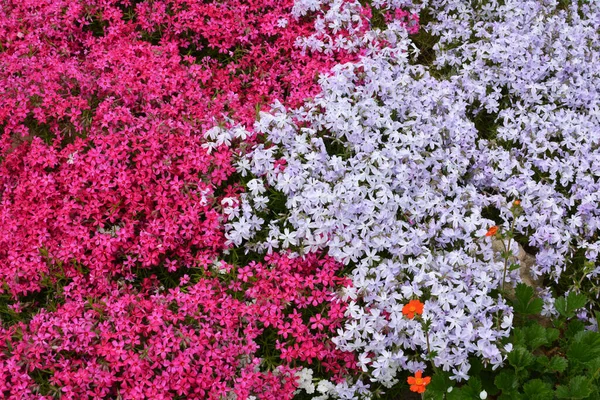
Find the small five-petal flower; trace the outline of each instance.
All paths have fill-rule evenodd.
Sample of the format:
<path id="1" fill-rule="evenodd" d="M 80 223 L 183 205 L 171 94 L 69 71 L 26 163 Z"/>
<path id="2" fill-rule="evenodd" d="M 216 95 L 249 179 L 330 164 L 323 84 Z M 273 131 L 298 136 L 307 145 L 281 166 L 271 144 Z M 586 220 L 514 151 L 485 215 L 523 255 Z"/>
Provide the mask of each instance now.
<path id="1" fill-rule="evenodd" d="M 417 371 L 414 376 L 408 377 L 407 381 L 410 386 L 410 390 L 414 392 L 421 393 L 425 391 L 427 385 L 430 383 L 431 379 L 430 377 L 422 377 L 422 371 Z"/>
<path id="2" fill-rule="evenodd" d="M 415 314 L 422 315 L 423 311 L 424 304 L 422 303 L 418 300 L 412 300 L 402 308 L 402 313 L 405 315 L 410 319 L 414 318 Z"/>
<path id="3" fill-rule="evenodd" d="M 490 227 L 485 235 L 486 237 L 495 236 L 499 229 L 498 226 L 495 225 Z"/>

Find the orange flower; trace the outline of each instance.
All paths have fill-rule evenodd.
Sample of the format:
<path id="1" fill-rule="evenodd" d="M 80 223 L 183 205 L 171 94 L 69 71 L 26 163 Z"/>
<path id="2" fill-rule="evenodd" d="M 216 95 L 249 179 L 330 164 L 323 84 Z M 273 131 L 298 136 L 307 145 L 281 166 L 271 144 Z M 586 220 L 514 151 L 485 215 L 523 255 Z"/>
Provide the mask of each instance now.
<path id="1" fill-rule="evenodd" d="M 493 225 L 495 226 L 490 227 L 485 235 L 485 236 L 490 237 L 488 236 L 493 236 L 497 233 L 499 228 L 498 227 L 498 226 Z"/>
<path id="2" fill-rule="evenodd" d="M 415 313 L 420 315 L 424 312 L 423 311 L 424 304 L 419 301 L 420 300 L 412 300 L 402 308 L 402 313 L 405 315 L 410 319 L 414 319 Z"/>
<path id="3" fill-rule="evenodd" d="M 410 386 L 410 390 L 414 392 L 421 393 L 425 392 L 425 387 L 430 383 L 431 379 L 430 377 L 422 377 L 422 371 L 417 371 L 414 377 L 408 377 L 407 381 Z"/>

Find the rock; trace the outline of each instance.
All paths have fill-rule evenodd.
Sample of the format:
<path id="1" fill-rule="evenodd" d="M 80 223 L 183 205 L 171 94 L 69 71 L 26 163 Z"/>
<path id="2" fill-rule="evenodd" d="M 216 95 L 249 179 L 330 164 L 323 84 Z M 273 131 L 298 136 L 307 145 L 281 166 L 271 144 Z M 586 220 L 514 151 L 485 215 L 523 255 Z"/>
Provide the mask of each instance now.
<path id="1" fill-rule="evenodd" d="M 509 258 L 509 264 L 517 263 L 520 265 L 519 272 L 521 280 L 526 284 L 536 289 L 541 287 L 541 283 L 540 278 L 535 277 L 532 272 L 532 267 L 535 263 L 535 257 L 527 253 L 520 244 L 517 243 L 519 250 L 519 254 L 515 257 L 514 255 Z M 503 261 L 501 253 L 505 251 L 505 246 L 502 239 L 493 239 L 492 244 L 492 249 L 496 252 L 497 256 L 496 261 Z"/>

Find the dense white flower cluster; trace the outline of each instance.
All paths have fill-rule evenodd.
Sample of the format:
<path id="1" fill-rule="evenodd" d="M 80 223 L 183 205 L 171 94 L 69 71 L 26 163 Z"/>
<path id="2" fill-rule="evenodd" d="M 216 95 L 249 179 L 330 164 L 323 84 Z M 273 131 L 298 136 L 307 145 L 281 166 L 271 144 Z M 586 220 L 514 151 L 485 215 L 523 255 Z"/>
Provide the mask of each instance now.
<path id="1" fill-rule="evenodd" d="M 308 368 L 304 368 L 299 370 L 296 374 L 298 381 L 298 391 L 304 390 L 308 394 L 313 394 L 315 391 L 315 386 L 312 381 L 313 381 L 313 371 Z"/>
<path id="2" fill-rule="evenodd" d="M 342 49 L 350 51 L 357 51 L 361 48 L 361 44 L 368 37 L 361 34 L 364 21 L 360 14 L 361 4 L 357 1 L 333 0 L 303 0 L 294 2 L 292 14 L 297 17 L 303 16 L 310 12 L 318 11 L 315 23 L 315 33 L 308 37 L 298 38 L 297 45 L 304 49 L 309 49 L 315 51 L 321 51 L 326 53 Z"/>
<path id="3" fill-rule="evenodd" d="M 358 0 L 299 0 L 294 3 L 293 14 L 297 17 L 303 16 L 310 12 L 316 12 L 315 33 L 307 37 L 302 37 L 297 39 L 296 45 L 303 49 L 328 53 L 338 50 L 367 54 L 373 50 L 378 51 L 382 42 L 394 47 L 400 38 L 404 37 L 407 30 L 413 34 L 416 30 L 416 20 L 407 18 L 411 16 L 406 12 L 397 14 L 397 18 L 391 20 L 383 30 L 371 26 L 369 17 L 372 7 L 385 11 L 400 9 L 383 1 L 373 1 L 370 7 L 364 7 Z"/>
<path id="4" fill-rule="evenodd" d="M 501 364 L 509 347 L 500 346 L 499 339 L 508 336 L 512 325 L 512 312 L 501 297 L 492 295 L 494 288 L 519 279 L 517 271 L 507 274 L 485 233 L 491 225 L 514 229 L 528 239 L 536 260 L 532 273 L 557 279 L 578 253 L 589 261 L 582 277 L 596 280 L 600 219 L 600 3 L 573 2 L 567 7 L 554 0 L 518 0 L 475 2 L 434 0 L 428 1 L 373 1 L 374 5 L 386 9 L 426 10 L 432 20 L 422 28 L 438 36 L 433 69 L 410 62 L 412 42 L 399 23 L 385 32 L 362 33 L 367 38 L 393 33 L 383 49 L 366 40 L 366 51 L 360 61 L 335 67 L 330 76 L 321 77 L 322 94 L 298 110 L 287 110 L 276 103 L 270 113 L 261 113 L 254 129 L 270 140 L 237 163 L 240 173 L 253 175 L 245 194 L 229 203 L 228 239 L 232 243 L 260 251 L 289 248 L 301 254 L 323 249 L 340 261 L 353 266 L 351 274 L 354 286 L 344 294 L 350 302 L 347 323 L 334 340 L 340 349 L 358 352 L 360 365 L 372 380 L 391 386 L 399 369 L 424 370 L 427 359 L 459 380 L 469 377 L 469 355 L 476 355 L 495 366 Z M 323 23 L 335 31 L 337 24 L 359 23 L 357 2 L 297 1 L 297 14 L 324 7 Z M 422 319 L 409 319 L 401 312 L 404 304 L 417 297 L 425 303 Z M 269 215 L 269 192 L 284 194 L 287 214 Z M 553 300 L 548 290 L 543 290 L 544 314 L 551 315 Z M 303 43 L 322 41 L 311 47 L 323 50 L 333 45 L 313 36 Z M 520 198 L 520 213 L 515 217 L 510 204 Z M 495 221 L 486 213 L 491 209 L 496 211 Z M 486 121 L 486 130 L 482 130 L 478 121 Z M 515 241 L 510 252 L 519 252 Z"/>
<path id="5" fill-rule="evenodd" d="M 468 376 L 468 355 L 476 354 L 496 365 L 503 361 L 503 349 L 497 345 L 497 339 L 507 335 L 512 317 L 503 300 L 489 296 L 502 279 L 503 263 L 494 260 L 491 241 L 483 236 L 493 222 L 481 216 L 481 209 L 496 199 L 480 195 L 466 179 L 477 157 L 476 130 L 465 114 L 466 105 L 450 83 L 433 79 L 423 68 L 408 66 L 404 49 L 395 49 L 337 68 L 333 76 L 323 81 L 323 94 L 308 107 L 292 115 L 279 108 L 262 115 L 255 128 L 266 134 L 277 147 L 257 148 L 251 157 L 252 174 L 264 177 L 266 184 L 286 195 L 289 214 L 281 224 L 271 223 L 266 242 L 254 244 L 260 250 L 269 250 L 273 247 L 298 247 L 301 252 L 326 247 L 331 255 L 346 263 L 353 262 L 353 290 L 347 294 L 352 300 L 349 311 L 350 322 L 335 341 L 340 348 L 361 353 L 360 363 L 376 380 L 392 385 L 398 368 L 414 370 L 425 368 L 418 355 L 430 355 L 436 365 L 446 370 L 452 369 L 457 379 Z M 230 238 L 238 244 L 261 226 L 245 223 L 247 230 L 240 234 L 240 222 L 254 219 L 255 186 L 264 189 L 265 185 L 251 181 L 247 195 L 243 197 L 239 218 L 231 224 Z M 413 297 L 428 298 L 423 316 L 431 323 L 427 333 L 421 323 L 402 316 L 402 305 Z M 286 160 L 286 168 L 281 171 L 273 167 L 277 156 Z M 327 147 L 338 146 L 333 154 Z"/>
<path id="6" fill-rule="evenodd" d="M 534 271 L 538 275 L 546 273 L 558 278 L 576 251 L 586 250 L 587 259 L 596 260 L 599 247 L 596 233 L 600 224 L 598 204 L 600 117 L 598 81 L 600 77 L 600 5 L 596 2 L 573 2 L 566 8 L 556 0 L 538 1 L 491 1 L 475 6 L 459 1 L 434 1 L 409 4 L 418 9 L 426 7 L 433 20 L 424 29 L 439 36 L 440 40 L 436 45 L 436 68 L 452 70 L 449 79 L 464 90 L 473 114 L 483 115 L 496 124 L 496 130 L 478 138 L 490 150 L 479 166 L 481 172 L 471 180 L 481 190 L 493 191 L 522 199 L 524 214 L 517 219 L 515 229 L 530 238 L 530 245 L 538 249 Z M 596 276 L 600 270 L 586 271 L 589 276 Z"/>

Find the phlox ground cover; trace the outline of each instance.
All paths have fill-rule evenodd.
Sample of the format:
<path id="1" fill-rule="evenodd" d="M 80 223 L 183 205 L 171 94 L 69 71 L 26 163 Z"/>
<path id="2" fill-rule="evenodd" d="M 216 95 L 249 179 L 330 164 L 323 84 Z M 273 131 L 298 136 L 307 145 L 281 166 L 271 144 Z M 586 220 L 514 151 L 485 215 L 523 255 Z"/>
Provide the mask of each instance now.
<path id="1" fill-rule="evenodd" d="M 574 0 L 369 0 L 90 0 L 0 0 L 0 397 L 14 399 L 397 399 L 412 395 L 429 399 L 594 399 L 600 396 L 599 274 L 600 177 L 600 4 Z"/>
<path id="2" fill-rule="evenodd" d="M 103 279 L 76 278 L 63 288 L 63 302 L 52 310 L 42 310 L 25 323 L 18 323 L 2 330 L 3 369 L 0 375 L 0 388 L 5 395 L 16 398 L 36 397 L 44 390 L 47 397 L 86 398 L 168 398 L 179 397 L 203 399 L 248 398 L 251 394 L 266 399 L 290 398 L 297 386 L 295 373 L 297 363 L 317 365 L 323 373 L 338 381 L 356 368 L 354 354 L 339 350 L 327 339 L 340 326 L 345 309 L 344 304 L 334 298 L 334 290 L 343 285 L 346 279 L 335 276 L 341 265 L 327 257 L 320 258 L 315 255 L 302 259 L 273 254 L 262 263 L 253 262 L 241 268 L 222 262 L 196 277 L 184 274 L 175 286 L 166 289 L 154 275 L 144 279 L 137 285 Z M 270 341 L 274 342 L 271 355 L 260 346 Z"/>

